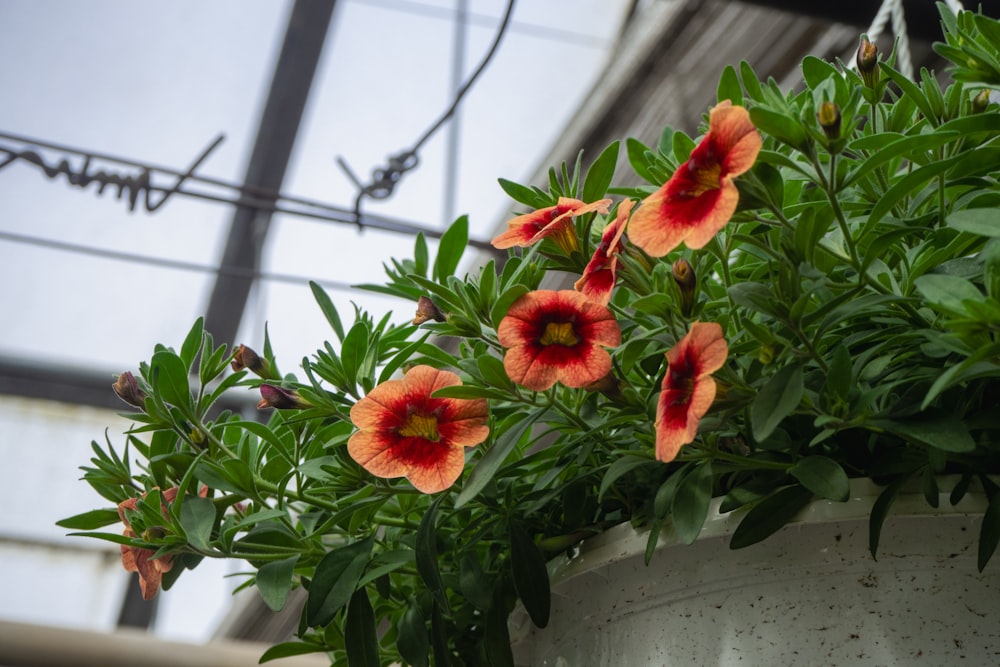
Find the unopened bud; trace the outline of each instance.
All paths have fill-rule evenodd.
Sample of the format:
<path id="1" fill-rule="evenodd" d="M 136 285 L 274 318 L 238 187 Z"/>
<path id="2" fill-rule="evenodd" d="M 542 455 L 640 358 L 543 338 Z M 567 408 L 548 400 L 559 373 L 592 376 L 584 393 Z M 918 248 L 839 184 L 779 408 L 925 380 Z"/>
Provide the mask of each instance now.
<path id="1" fill-rule="evenodd" d="M 261 358 L 254 350 L 242 344 L 240 344 L 234 353 L 231 365 L 233 371 L 239 371 L 245 368 L 250 370 L 258 376 L 266 379 L 269 375 L 269 365 L 266 359 Z"/>
<path id="2" fill-rule="evenodd" d="M 415 325 L 419 325 L 431 320 L 438 322 L 443 322 L 447 319 L 445 315 L 428 296 L 419 296 L 416 314 L 412 322 Z"/>
<path id="3" fill-rule="evenodd" d="M 621 391 L 619 383 L 613 373 L 610 372 L 603 377 L 583 387 L 587 391 L 600 392 L 610 397 L 616 397 L 621 395 Z"/>
<path id="4" fill-rule="evenodd" d="M 129 404 L 140 409 L 144 407 L 146 395 L 139 387 L 137 381 L 131 372 L 126 371 L 120 375 L 112 386 L 113 390 L 120 399 Z"/>
<path id="5" fill-rule="evenodd" d="M 982 89 L 979 93 L 972 98 L 971 105 L 972 113 L 978 114 L 984 112 L 988 106 L 990 101 L 990 93 L 988 89 Z"/>
<path id="6" fill-rule="evenodd" d="M 298 392 L 294 390 L 290 390 L 268 384 L 262 384 L 260 387 L 261 399 L 257 405 L 258 409 L 270 408 L 283 409 L 301 409 L 311 407 L 313 405 L 300 396 Z"/>
<path id="7" fill-rule="evenodd" d="M 682 314 L 686 317 L 690 315 L 693 310 L 696 282 L 696 277 L 695 272 L 691 264 L 685 259 L 682 258 L 675 261 L 672 267 L 672 274 L 680 293 L 681 300 L 680 304 Z"/>
<path id="8" fill-rule="evenodd" d="M 878 49 L 876 45 L 863 36 L 858 49 L 856 57 L 856 64 L 859 72 L 867 87 L 874 89 L 879 81 L 880 75 L 878 67 Z"/>
<path id="9" fill-rule="evenodd" d="M 833 140 L 840 138 L 841 124 L 841 113 L 839 108 L 835 103 L 827 101 L 822 103 L 819 108 L 817 115 L 820 124 L 827 138 Z"/>

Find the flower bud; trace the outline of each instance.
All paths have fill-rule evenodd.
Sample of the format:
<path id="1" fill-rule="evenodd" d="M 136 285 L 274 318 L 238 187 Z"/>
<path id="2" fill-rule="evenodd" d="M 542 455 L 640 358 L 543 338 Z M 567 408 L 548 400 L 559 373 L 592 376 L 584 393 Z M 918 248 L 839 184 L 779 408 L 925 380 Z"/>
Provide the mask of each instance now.
<path id="1" fill-rule="evenodd" d="M 302 398 L 296 390 L 290 390 L 268 384 L 263 384 L 260 386 L 261 400 L 257 405 L 258 409 L 270 408 L 283 409 L 300 409 L 312 407 L 312 404 Z"/>
<path id="2" fill-rule="evenodd" d="M 420 296 L 418 300 L 416 315 L 411 323 L 415 325 L 419 325 L 431 320 L 438 322 L 443 322 L 447 319 L 445 315 L 428 296 Z"/>
<path id="3" fill-rule="evenodd" d="M 880 74 L 878 66 L 878 49 L 876 45 L 863 36 L 858 49 L 856 57 L 856 64 L 859 72 L 866 86 L 873 89 L 875 88 L 880 78 Z"/>
<path id="4" fill-rule="evenodd" d="M 240 344 L 234 353 L 231 365 L 233 371 L 239 371 L 245 368 L 248 369 L 260 377 L 267 379 L 269 372 L 269 365 L 266 359 L 261 358 L 254 350 L 242 344 Z"/>
<path id="5" fill-rule="evenodd" d="M 988 106 L 990 101 L 990 93 L 989 89 L 982 89 L 979 93 L 972 98 L 971 105 L 972 113 L 976 114 L 984 112 Z"/>
<path id="6" fill-rule="evenodd" d="M 822 103 L 819 108 L 817 115 L 820 124 L 827 138 L 833 140 L 840 138 L 841 124 L 841 113 L 839 108 L 835 103 L 827 101 Z"/>
<path id="7" fill-rule="evenodd" d="M 146 395 L 139 387 L 137 381 L 131 372 L 127 371 L 119 375 L 112 387 L 117 396 L 125 402 L 135 407 L 143 409 Z"/>
<path id="8" fill-rule="evenodd" d="M 681 258 L 674 262 L 672 266 L 672 274 L 679 290 L 681 299 L 680 304 L 682 314 L 686 317 L 690 315 L 693 310 L 696 282 L 696 277 L 695 272 L 691 264 L 685 259 Z"/>

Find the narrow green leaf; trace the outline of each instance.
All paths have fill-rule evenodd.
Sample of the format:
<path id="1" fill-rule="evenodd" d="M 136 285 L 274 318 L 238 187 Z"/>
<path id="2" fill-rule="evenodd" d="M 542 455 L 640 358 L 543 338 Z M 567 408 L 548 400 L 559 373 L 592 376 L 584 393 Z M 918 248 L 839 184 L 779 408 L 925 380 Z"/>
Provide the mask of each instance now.
<path id="1" fill-rule="evenodd" d="M 116 509 L 98 509 L 78 514 L 56 522 L 59 527 L 75 530 L 92 530 L 121 521 Z"/>
<path id="2" fill-rule="evenodd" d="M 265 604 L 273 611 L 281 611 L 286 603 L 292 584 L 294 569 L 299 557 L 297 554 L 288 558 L 269 562 L 260 567 L 255 578 L 256 586 Z"/>
<path id="3" fill-rule="evenodd" d="M 187 365 L 174 352 L 167 350 L 160 350 L 153 355 L 150 364 L 150 373 L 151 383 L 155 392 L 167 403 L 178 407 L 186 416 L 192 412 L 192 397 L 189 385 Z"/>
<path id="4" fill-rule="evenodd" d="M 446 626 L 438 603 L 435 601 L 433 605 L 431 624 L 431 643 L 434 660 L 433 661 L 434 667 L 448 667 L 452 664 L 451 657 L 451 653 L 448 647 L 446 631 Z"/>
<path id="5" fill-rule="evenodd" d="M 366 589 L 361 588 L 352 595 L 349 603 L 344 630 L 345 646 L 349 667 L 381 667 L 374 612 Z"/>
<path id="6" fill-rule="evenodd" d="M 978 570 L 982 572 L 997 549 L 1000 539 L 1000 493 L 995 493 L 990 501 L 988 508 L 984 514 L 979 537 L 978 560 Z"/>
<path id="7" fill-rule="evenodd" d="M 614 174 L 619 152 L 620 142 L 615 140 L 599 156 L 590 167 L 585 178 L 582 196 L 584 202 L 596 201 L 604 196 L 611 184 Z"/>
<path id="8" fill-rule="evenodd" d="M 870 420 L 869 425 L 883 429 L 908 441 L 924 445 L 948 452 L 962 453 L 974 451 L 976 446 L 965 422 L 957 417 L 941 413 L 918 415 L 905 421 L 882 419 Z"/>
<path id="9" fill-rule="evenodd" d="M 453 275 L 468 244 L 468 218 L 464 215 L 455 220 L 441 238 L 438 246 L 438 250 L 433 269 L 433 279 L 443 283 L 448 277 Z"/>
<path id="10" fill-rule="evenodd" d="M 968 310 L 963 302 L 967 300 L 976 301 L 982 301 L 984 297 L 977 287 L 967 280 L 958 276 L 941 274 L 928 274 L 919 277 L 914 281 L 914 285 L 931 305 L 951 315 L 962 316 L 968 316 Z"/>
<path id="11" fill-rule="evenodd" d="M 179 520 L 189 543 L 197 549 L 206 551 L 210 549 L 209 541 L 215 524 L 216 514 L 215 504 L 210 499 L 197 496 L 190 496 L 185 498 L 180 510 Z"/>
<path id="12" fill-rule="evenodd" d="M 501 178 L 497 179 L 504 192 L 515 201 L 529 207 L 534 209 L 543 208 L 552 204 L 546 196 L 536 191 L 530 187 L 522 185 L 506 179 Z"/>
<path id="13" fill-rule="evenodd" d="M 492 600 L 492 594 L 486 584 L 488 580 L 477 555 L 474 551 L 467 551 L 462 555 L 460 563 L 459 586 L 463 595 L 479 609 L 484 610 L 488 609 Z"/>
<path id="14" fill-rule="evenodd" d="M 713 473 L 711 462 L 707 460 L 694 468 L 679 484 L 674 494 L 671 508 L 672 522 L 679 539 L 686 544 L 692 544 L 697 538 L 707 517 L 710 502 L 712 497 L 713 479 Z"/>
<path id="15" fill-rule="evenodd" d="M 508 625 L 508 616 L 505 609 L 499 604 L 493 604 L 485 614 L 483 643 L 489 667 L 515 667 L 511 646 Z"/>
<path id="16" fill-rule="evenodd" d="M 650 525 L 644 556 L 644 565 L 648 566 L 656 550 L 660 533 L 663 525 L 661 522 L 655 522 Z"/>
<path id="17" fill-rule="evenodd" d="M 803 458 L 789 469 L 789 473 L 794 477 L 805 487 L 815 495 L 834 501 L 846 501 L 850 494 L 850 483 L 847 475 L 839 463 L 828 457 L 816 455 Z"/>
<path id="18" fill-rule="evenodd" d="M 514 585 L 517 593 L 535 626 L 541 628 L 546 627 L 549 620 L 551 600 L 550 587 L 544 555 L 531 537 L 518 522 L 513 520 L 509 522 L 510 558 Z"/>
<path id="19" fill-rule="evenodd" d="M 598 503 L 600 503 L 605 493 L 618 479 L 637 467 L 647 465 L 654 466 L 661 465 L 647 457 L 631 456 L 626 455 L 619 458 L 610 465 L 601 482 L 598 497 Z"/>
<path id="20" fill-rule="evenodd" d="M 423 232 L 419 232 L 416 237 L 414 252 L 414 273 L 426 277 L 429 264 L 429 255 L 427 242 Z"/>
<path id="21" fill-rule="evenodd" d="M 482 458 L 476 463 L 462 489 L 455 501 L 455 508 L 459 509 L 478 494 L 489 482 L 516 446 L 525 432 L 534 424 L 534 419 L 523 419 L 515 427 L 503 431 L 502 435 L 493 443 Z"/>
<path id="22" fill-rule="evenodd" d="M 735 68 L 731 65 L 727 65 L 723 71 L 717 89 L 717 101 L 722 102 L 729 99 L 734 106 L 742 106 L 743 102 L 743 92 Z"/>
<path id="23" fill-rule="evenodd" d="M 262 655 L 258 662 L 260 664 L 274 660 L 289 657 L 313 653 L 326 652 L 326 647 L 308 642 L 292 641 L 274 645 L 267 649 Z"/>
<path id="24" fill-rule="evenodd" d="M 730 542 L 730 549 L 737 549 L 749 546 L 763 540 L 791 521 L 813 498 L 813 493 L 799 484 L 779 490 L 765 498 L 751 508 L 735 530 Z"/>
<path id="25" fill-rule="evenodd" d="M 869 549 L 873 559 L 877 560 L 877 552 L 881 531 L 890 509 L 898 493 L 902 487 L 909 479 L 909 475 L 903 475 L 896 479 L 883 490 L 873 504 L 869 520 Z"/>
<path id="26" fill-rule="evenodd" d="M 203 317 L 198 317 L 186 337 L 181 347 L 180 357 L 189 370 L 192 369 L 194 362 L 201 347 L 203 336 Z"/>
<path id="27" fill-rule="evenodd" d="M 328 295 L 318 283 L 310 281 L 309 285 L 316 301 L 331 327 L 339 340 L 343 342 L 344 336 L 344 331 L 342 323 L 336 308 Z"/>
<path id="28" fill-rule="evenodd" d="M 348 604 L 369 561 L 373 538 L 370 537 L 328 552 L 317 564 L 310 588 L 306 608 L 308 625 L 315 627 L 324 626 L 330 623 L 338 611 Z"/>
<path id="29" fill-rule="evenodd" d="M 415 559 L 418 572 L 424 583 L 442 607 L 450 612 L 448 599 L 440 572 L 437 554 L 436 531 L 437 510 L 446 496 L 442 494 L 433 502 L 425 513 L 417 530 L 415 546 Z"/>
<path id="30" fill-rule="evenodd" d="M 753 400 L 750 410 L 753 437 L 759 442 L 766 440 L 785 417 L 793 413 L 798 406 L 804 393 L 804 382 L 802 368 L 797 365 L 785 367 L 772 377 Z"/>

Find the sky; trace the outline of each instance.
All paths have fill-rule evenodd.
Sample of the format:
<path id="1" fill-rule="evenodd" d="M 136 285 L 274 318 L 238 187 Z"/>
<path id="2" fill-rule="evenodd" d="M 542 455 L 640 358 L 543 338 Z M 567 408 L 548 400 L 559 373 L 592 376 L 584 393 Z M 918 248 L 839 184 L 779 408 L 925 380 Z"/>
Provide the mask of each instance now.
<path id="1" fill-rule="evenodd" d="M 242 179 L 291 5 L 291 0 L 176 0 L 166 3 L 113 0 L 0 0 L 0 134 L 31 138 L 183 170 L 220 133 L 226 138 L 197 171 L 199 175 L 236 182 Z M 150 357 L 156 342 L 178 347 L 189 327 L 207 306 L 214 275 L 55 249 L 46 242 L 211 266 L 220 259 L 232 213 L 227 205 L 176 196 L 155 212 L 132 211 L 110 191 L 70 187 L 62 176 L 50 181 L 35 165 L 19 160 L 0 168 L 0 355 L 107 373 L 108 379 Z M 455 0 L 339 0 L 282 192 L 351 209 L 356 189 L 335 163 L 339 155 L 364 179 L 390 155 L 410 147 L 451 103 Z M 0 617 L 106 629 L 112 625 L 126 577 L 105 545 L 66 536 L 55 520 L 106 504 L 78 479 L 92 439 L 102 439 L 105 426 L 113 442 L 128 425 L 109 412 L 0 398 L 0 443 L 5 459 L 0 484 L 7 499 L 32 495 L 28 510 L 0 516 L 1 597 Z M 469 214 L 472 238 L 485 239 L 513 209 L 496 183 L 498 176 L 523 182 L 536 173 L 549 146 L 586 96 L 608 58 L 626 6 L 626 0 L 519 0 L 510 29 L 495 58 L 460 106 L 455 214 Z M 262 281 L 254 291 L 237 341 L 261 349 L 265 323 L 284 373 L 321 347 L 331 333 L 306 284 L 309 278 L 345 286 L 382 280 L 382 262 L 412 254 L 411 237 L 279 214 L 274 217 L 263 257 L 263 272 L 300 277 L 294 282 Z M 419 168 L 406 174 L 390 200 L 366 203 L 363 210 L 442 230 L 452 217 L 445 196 L 447 130 L 441 130 L 421 150 Z M 226 608 L 232 583 L 221 578 L 233 565 L 215 564 L 188 574 L 164 598 L 156 631 L 172 638 L 205 640 Z M 505 0 L 467 0 L 469 17 L 463 61 L 466 77 L 486 53 L 506 4 Z M 354 302 L 379 315 L 390 309 L 400 323 L 412 318 L 414 306 L 349 288 L 329 291 L 346 320 Z M 51 165 L 67 156 L 4 136 L 0 148 L 37 151 Z M 31 550 L 46 541 L 72 546 L 73 551 Z"/>

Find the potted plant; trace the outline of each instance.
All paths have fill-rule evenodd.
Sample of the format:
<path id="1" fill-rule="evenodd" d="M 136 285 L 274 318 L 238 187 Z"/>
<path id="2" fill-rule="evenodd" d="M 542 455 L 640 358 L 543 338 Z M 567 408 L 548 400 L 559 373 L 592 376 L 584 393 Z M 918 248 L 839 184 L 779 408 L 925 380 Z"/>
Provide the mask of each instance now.
<path id="1" fill-rule="evenodd" d="M 942 12 L 946 40 L 935 48 L 954 63 L 946 89 L 927 72 L 910 82 L 863 38 L 856 69 L 807 57 L 802 63 L 804 88 L 790 93 L 759 79 L 747 63 L 724 70 L 700 138 L 667 128 L 653 147 L 629 140 L 628 163 L 648 185 L 616 188 L 617 142 L 590 163 L 552 169 L 547 189 L 500 182 L 525 212 L 513 217 L 492 244 L 509 252 L 461 277 L 454 274 L 467 241 L 467 223 L 460 218 L 442 238 L 433 262 L 425 238 L 417 237 L 413 258 L 388 263 L 386 284 L 362 287 L 417 302 L 416 319 L 358 313 L 347 323 L 318 285 L 311 286 L 334 336 L 302 364 L 302 376 L 280 374 L 265 335 L 261 352 L 218 345 L 198 321 L 178 348 L 157 346 L 150 360 L 118 378 L 114 390 L 133 407 L 124 446 L 96 444 L 83 478 L 115 506 L 67 518 L 60 525 L 121 544 L 125 567 L 139 572 L 147 598 L 205 557 L 243 559 L 255 570 L 246 577 L 272 609 L 281 609 L 292 586 L 308 589 L 298 641 L 275 646 L 264 658 L 322 650 L 337 664 L 513 664 L 508 617 L 518 604 L 539 628 L 549 622 L 551 599 L 547 562 L 621 523 L 638 527 L 648 563 L 662 535 L 692 544 L 708 521 L 727 520 L 732 549 L 764 542 L 818 498 L 837 503 L 851 498 L 851 480 L 863 480 L 875 500 L 867 533 L 872 558 L 878 556 L 880 529 L 901 489 L 915 481 L 930 505 L 945 491 L 956 504 L 976 485 L 988 504 L 978 535 L 978 569 L 985 568 L 1000 539 L 1000 421 L 1000 189 L 1000 114 L 988 91 L 1000 87 L 1000 23 L 979 14 Z M 267 423 L 212 409 L 221 394 L 259 389 Z M 91 532 L 115 523 L 125 532 Z"/>

